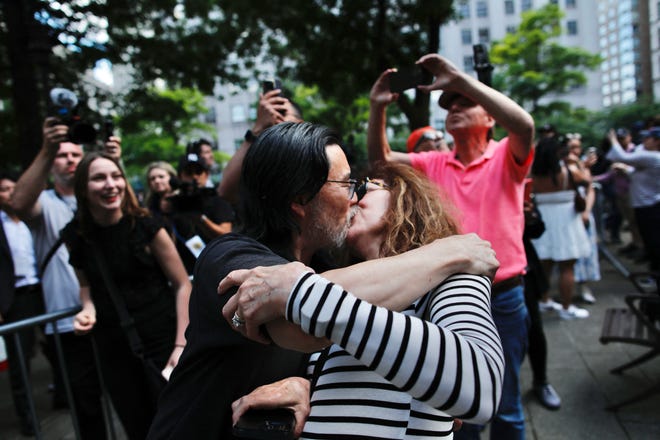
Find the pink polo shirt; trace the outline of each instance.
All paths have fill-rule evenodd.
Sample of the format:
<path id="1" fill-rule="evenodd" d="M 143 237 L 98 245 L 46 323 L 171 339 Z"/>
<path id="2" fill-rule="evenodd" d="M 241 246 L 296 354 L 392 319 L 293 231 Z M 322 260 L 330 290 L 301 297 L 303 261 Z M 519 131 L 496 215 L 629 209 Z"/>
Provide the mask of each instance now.
<path id="1" fill-rule="evenodd" d="M 498 141 L 490 141 L 484 154 L 467 166 L 456 160 L 454 152 L 430 152 L 414 153 L 409 155 L 413 167 L 424 173 L 444 191 L 457 207 L 460 213 L 460 223 L 464 233 L 475 232 L 483 239 L 490 241 L 501 265 L 496 274 L 495 283 L 525 272 L 526 258 L 522 240 L 524 226 L 523 203 L 524 180 L 533 161 L 532 152 L 523 165 L 517 164 L 513 155 L 508 148 L 508 137 Z"/>

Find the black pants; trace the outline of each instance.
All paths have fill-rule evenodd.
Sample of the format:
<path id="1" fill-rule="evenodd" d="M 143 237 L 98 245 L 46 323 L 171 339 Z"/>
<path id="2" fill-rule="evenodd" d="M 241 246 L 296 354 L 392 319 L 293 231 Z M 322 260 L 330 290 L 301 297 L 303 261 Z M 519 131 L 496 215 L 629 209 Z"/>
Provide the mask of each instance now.
<path id="1" fill-rule="evenodd" d="M 77 336 L 72 332 L 60 334 L 63 352 L 74 399 L 74 407 L 77 413 L 82 439 L 87 440 L 105 440 L 107 436 L 101 401 L 101 391 L 98 373 L 95 365 L 93 351 L 90 336 Z M 54 335 L 48 335 L 47 339 L 49 346 L 55 349 Z"/>
<path id="2" fill-rule="evenodd" d="M 14 334 L 7 334 L 5 338 L 9 368 L 9 377 L 13 401 L 16 413 L 22 423 L 30 423 L 27 394 L 21 373 L 19 359 Z M 44 310 L 43 296 L 40 285 L 36 285 L 23 287 L 16 290 L 12 303 L 5 317 L 6 323 L 15 322 L 43 314 Z M 20 344 L 29 374 L 31 364 L 30 359 L 33 355 L 36 339 L 36 331 L 42 331 L 33 327 L 19 332 Z"/>
<path id="3" fill-rule="evenodd" d="M 635 216 L 643 243 L 649 260 L 650 271 L 660 272 L 660 226 L 660 203 L 656 203 L 655 205 L 635 208 Z"/>

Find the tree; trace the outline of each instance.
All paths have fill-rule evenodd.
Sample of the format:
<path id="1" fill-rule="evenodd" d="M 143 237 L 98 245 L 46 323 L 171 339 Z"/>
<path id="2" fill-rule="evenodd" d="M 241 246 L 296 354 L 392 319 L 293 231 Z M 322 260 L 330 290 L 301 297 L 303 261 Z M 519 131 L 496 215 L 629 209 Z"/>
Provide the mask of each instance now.
<path id="1" fill-rule="evenodd" d="M 357 96 L 366 92 L 379 73 L 386 68 L 411 65 L 420 55 L 438 50 L 439 27 L 452 14 L 452 2 L 427 0 L 412 2 L 405 0 L 289 0 L 286 4 L 253 0 L 111 0 L 14 0 L 1 3 L 0 28 L 5 54 L 0 54 L 0 59 L 8 59 L 11 70 L 6 90 L 0 86 L 0 94 L 10 89 L 18 132 L 16 137 L 19 150 L 35 155 L 44 112 L 47 89 L 53 85 L 62 85 L 76 90 L 84 98 L 101 92 L 83 88 L 79 83 L 80 76 L 103 57 L 113 63 L 131 65 L 134 95 L 144 91 L 158 79 L 164 80 L 170 88 L 196 88 L 209 95 L 218 81 L 239 86 L 260 75 L 267 61 L 276 67 L 278 75 L 311 86 L 318 86 L 319 93 L 338 102 L 338 110 L 351 104 Z M 403 94 L 397 103 L 407 117 L 411 129 L 427 124 L 429 119 L 429 95 L 418 92 L 412 100 Z M 21 56 L 30 51 L 46 55 L 41 63 Z M 40 29 L 46 38 L 38 39 L 32 29 Z"/>
<path id="2" fill-rule="evenodd" d="M 561 19 L 564 15 L 557 5 L 549 4 L 539 9 L 527 11 L 522 14 L 522 20 L 516 32 L 507 34 L 502 41 L 494 42 L 491 49 L 491 60 L 497 69 L 494 81 L 495 87 L 503 91 L 514 100 L 526 108 L 538 119 L 546 117 L 555 111 L 564 112 L 569 110 L 570 106 L 566 102 L 557 101 L 541 104 L 542 99 L 554 94 L 561 94 L 586 83 L 585 69 L 596 69 L 602 60 L 599 55 L 590 53 L 580 48 L 566 47 L 559 45 L 555 39 L 561 35 Z"/>

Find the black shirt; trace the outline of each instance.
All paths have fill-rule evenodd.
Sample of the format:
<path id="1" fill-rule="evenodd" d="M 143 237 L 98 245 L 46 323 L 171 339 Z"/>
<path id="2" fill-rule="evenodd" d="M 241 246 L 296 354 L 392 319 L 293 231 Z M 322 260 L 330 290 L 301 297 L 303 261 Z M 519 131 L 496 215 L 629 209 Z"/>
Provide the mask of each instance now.
<path id="1" fill-rule="evenodd" d="M 307 355 L 283 349 L 273 345 L 265 345 L 250 341 L 231 329 L 220 311 L 232 294 L 217 295 L 217 284 L 232 270 L 287 263 L 288 261 L 260 243 L 244 236 L 231 233 L 210 242 L 202 253 L 195 268 L 193 288 L 190 301 L 190 324 L 186 332 L 187 346 L 159 401 L 159 408 L 147 439 L 232 439 L 231 403 L 259 386 L 277 381 L 286 377 L 304 375 Z"/>

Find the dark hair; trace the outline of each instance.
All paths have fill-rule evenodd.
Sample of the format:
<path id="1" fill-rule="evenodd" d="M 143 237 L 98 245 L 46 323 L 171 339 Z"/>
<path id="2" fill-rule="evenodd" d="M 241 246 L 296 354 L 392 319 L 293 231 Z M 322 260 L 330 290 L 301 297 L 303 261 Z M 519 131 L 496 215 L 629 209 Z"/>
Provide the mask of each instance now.
<path id="1" fill-rule="evenodd" d="M 556 137 L 551 137 L 549 138 L 541 138 L 536 146 L 534 159 L 531 170 L 531 174 L 534 176 L 551 176 L 554 184 L 557 185 L 557 176 L 561 171 L 560 160 L 562 156 L 562 152 L 564 148 Z"/>
<path id="2" fill-rule="evenodd" d="M 0 170 L 0 180 L 5 180 L 3 179 L 9 180 L 15 183 L 18 182 L 19 177 L 20 177 L 19 173 L 13 170 L 8 170 L 2 169 L 4 170 Z"/>
<path id="3" fill-rule="evenodd" d="M 188 154 L 193 153 L 199 155 L 201 154 L 201 146 L 204 145 L 208 145 L 212 148 L 213 148 L 213 144 L 210 140 L 203 138 L 198 139 L 198 140 L 191 142 L 187 145 L 186 152 Z"/>
<path id="4" fill-rule="evenodd" d="M 104 152 L 91 152 L 86 154 L 77 166 L 74 176 L 74 191 L 77 202 L 77 209 L 76 216 L 80 224 L 80 235 L 88 239 L 92 226 L 93 222 L 87 196 L 90 165 L 96 160 L 101 158 L 109 160 L 116 165 L 126 183 L 125 196 L 122 201 L 121 207 L 123 214 L 133 217 L 142 217 L 148 215 L 148 211 L 140 206 L 138 201 L 122 167 L 116 158 Z"/>
<path id="5" fill-rule="evenodd" d="M 309 123 L 298 123 L 289 122 L 277 124 L 265 130 L 250 147 L 243 162 L 241 185 L 241 210 L 244 233 L 270 246 L 285 248 L 289 247 L 292 231 L 300 232 L 300 228 L 291 211 L 291 203 L 295 201 L 304 204 L 312 199 L 326 182 L 330 166 L 325 149 L 327 145 L 340 144 L 340 138 L 335 132 L 326 127 Z"/>

